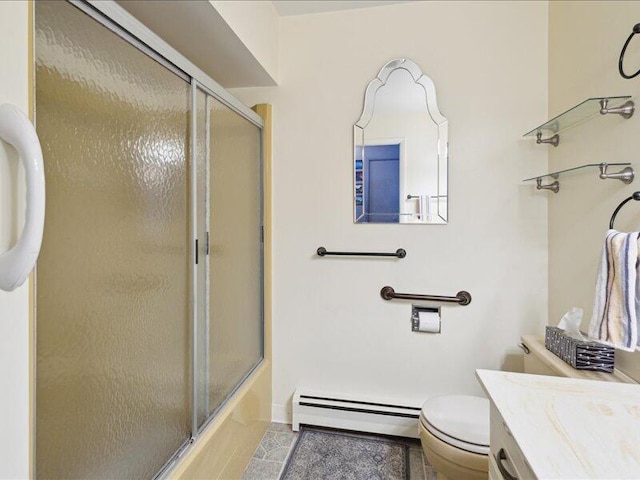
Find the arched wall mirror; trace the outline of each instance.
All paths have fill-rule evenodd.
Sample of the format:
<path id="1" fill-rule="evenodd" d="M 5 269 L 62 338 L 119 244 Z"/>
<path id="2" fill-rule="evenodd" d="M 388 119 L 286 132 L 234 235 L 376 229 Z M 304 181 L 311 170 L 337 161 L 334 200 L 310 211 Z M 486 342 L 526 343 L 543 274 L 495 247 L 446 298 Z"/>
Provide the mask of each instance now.
<path id="1" fill-rule="evenodd" d="M 362 115 L 354 126 L 354 223 L 446 224 L 448 217 L 448 131 L 447 120 L 438 109 L 434 84 L 412 60 L 401 58 L 388 62 L 366 88 Z"/>

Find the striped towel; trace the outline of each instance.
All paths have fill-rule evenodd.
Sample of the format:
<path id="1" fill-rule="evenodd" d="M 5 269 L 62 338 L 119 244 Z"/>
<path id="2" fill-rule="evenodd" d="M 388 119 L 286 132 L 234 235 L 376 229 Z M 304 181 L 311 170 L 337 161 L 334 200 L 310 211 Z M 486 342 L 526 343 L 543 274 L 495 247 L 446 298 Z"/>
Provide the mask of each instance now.
<path id="1" fill-rule="evenodd" d="M 609 230 L 606 235 L 598 272 L 592 319 L 589 326 L 589 336 L 601 342 L 629 352 L 634 350 L 638 340 L 637 314 L 640 305 L 638 291 L 638 240 L 640 232 L 624 233 L 613 230 Z"/>

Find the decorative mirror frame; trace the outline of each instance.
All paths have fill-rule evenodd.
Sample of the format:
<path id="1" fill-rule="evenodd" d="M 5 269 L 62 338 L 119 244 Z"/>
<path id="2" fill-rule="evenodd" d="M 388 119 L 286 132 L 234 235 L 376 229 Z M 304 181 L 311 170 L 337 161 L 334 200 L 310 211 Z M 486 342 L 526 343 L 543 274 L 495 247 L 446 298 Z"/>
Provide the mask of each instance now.
<path id="1" fill-rule="evenodd" d="M 441 129 L 448 125 L 448 120 L 438 109 L 435 87 L 431 78 L 424 74 L 419 66 L 411 60 L 406 58 L 399 58 L 387 62 L 380 70 L 376 78 L 369 82 L 365 92 L 362 115 L 354 125 L 353 166 L 353 213 L 354 223 L 357 223 L 356 210 L 356 175 L 355 168 L 356 150 L 358 146 L 355 127 L 359 128 L 363 131 L 370 122 L 374 113 L 376 91 L 386 84 L 390 75 L 397 69 L 404 69 L 410 74 L 414 82 L 422 86 L 425 90 L 427 109 L 431 118 L 438 128 L 438 170 L 443 157 L 446 161 L 446 173 L 448 185 L 449 166 L 448 157 L 448 132 L 446 142 L 441 142 L 442 133 Z M 440 213 L 438 206 L 438 216 L 443 220 L 443 224 L 448 224 L 448 198 L 444 218 Z M 421 225 L 436 224 L 434 223 L 416 223 Z"/>

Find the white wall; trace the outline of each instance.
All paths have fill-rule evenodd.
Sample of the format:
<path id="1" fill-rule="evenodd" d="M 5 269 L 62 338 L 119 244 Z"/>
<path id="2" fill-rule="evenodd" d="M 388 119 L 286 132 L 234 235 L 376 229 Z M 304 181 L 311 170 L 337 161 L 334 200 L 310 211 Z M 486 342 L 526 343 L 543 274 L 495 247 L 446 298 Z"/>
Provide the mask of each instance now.
<path id="1" fill-rule="evenodd" d="M 279 62 L 279 19 L 277 11 L 271 1 L 218 1 L 210 0 L 211 5 L 215 8 L 250 52 L 275 81 L 278 82 Z"/>
<path id="2" fill-rule="evenodd" d="M 640 77 L 627 81 L 618 74 L 618 60 L 621 49 L 634 24 L 640 21 L 640 2 L 576 1 L 551 1 L 550 14 L 549 94 L 549 115 L 555 115 L 590 97 L 613 95 L 634 95 L 637 106 L 640 98 Z M 549 274 L 550 300 L 549 323 L 556 324 L 562 315 L 574 305 L 585 309 L 584 330 L 588 325 L 591 315 L 598 258 L 613 209 L 640 187 L 638 178 L 629 186 L 613 180 L 600 180 L 595 169 L 588 172 L 560 177 L 560 193 L 549 195 Z M 614 162 L 631 162 L 636 172 L 640 174 L 640 115 L 637 111 L 631 119 L 625 120 L 615 115 L 599 116 L 560 134 L 560 147 L 550 148 L 549 167 L 558 170 L 587 163 Z M 625 231 L 637 231 L 640 227 L 640 205 L 632 201 L 617 216 L 615 228 Z M 615 353 L 618 367 L 640 380 L 640 354 Z M 625 63 L 627 73 L 634 73 L 640 66 L 640 39 L 636 36 L 628 47 Z"/>
<path id="3" fill-rule="evenodd" d="M 473 373 L 476 368 L 519 368 L 517 343 L 521 334 L 542 333 L 547 313 L 547 272 L 546 197 L 519 180 L 546 170 L 546 151 L 520 136 L 547 116 L 547 55 L 548 9 L 546 2 L 421 2 L 281 19 L 280 87 L 232 91 L 248 105 L 265 102 L 274 104 L 274 286 L 273 350 L 274 354 L 274 419 L 283 421 L 293 392 L 297 386 L 420 400 L 439 393 L 481 393 Z M 439 107 L 450 123 L 450 223 L 446 226 L 354 225 L 352 218 L 352 125 L 360 116 L 365 87 L 387 61 L 403 55 L 417 62 L 436 84 Z M 385 284 L 401 292 L 453 295 L 464 288 L 474 296 L 469 307 L 444 306 L 442 335 L 415 334 L 410 331 L 410 303 L 383 301 L 378 293 Z M 320 258 L 314 254 L 318 246 L 336 250 L 394 251 L 401 246 L 409 252 L 404 260 Z"/>
<path id="4" fill-rule="evenodd" d="M 26 285 L 11 293 L 0 292 L 0 478 L 7 479 L 27 478 L 29 474 L 29 338 L 28 287 Z M 11 103 L 26 112 L 28 108 L 28 3 L 20 1 L 1 1 L 0 9 L 0 60 L 0 104 Z M 17 185 L 17 158 L 14 150 L 5 143 L 0 143 L 0 252 L 7 250 L 18 235 L 16 225 L 19 221 L 15 207 Z"/>

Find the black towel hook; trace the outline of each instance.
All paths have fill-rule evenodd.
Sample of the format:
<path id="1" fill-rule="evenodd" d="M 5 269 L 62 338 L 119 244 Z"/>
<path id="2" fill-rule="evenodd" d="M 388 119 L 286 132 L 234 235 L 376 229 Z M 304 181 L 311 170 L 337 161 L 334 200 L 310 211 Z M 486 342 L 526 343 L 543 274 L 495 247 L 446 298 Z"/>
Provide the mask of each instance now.
<path id="1" fill-rule="evenodd" d="M 614 211 L 611 217 L 609 225 L 609 229 L 613 229 L 614 222 L 617 214 L 622 207 L 628 202 L 632 200 L 640 201 L 640 191 L 635 191 L 632 195 L 621 202 Z"/>
<path id="2" fill-rule="evenodd" d="M 625 74 L 623 68 L 624 55 L 627 47 L 634 35 L 640 34 L 640 22 L 633 26 L 632 32 L 627 39 L 622 49 L 619 59 L 619 72 L 623 78 L 628 79 L 632 79 L 640 74 L 640 69 L 633 74 L 629 75 Z"/>

